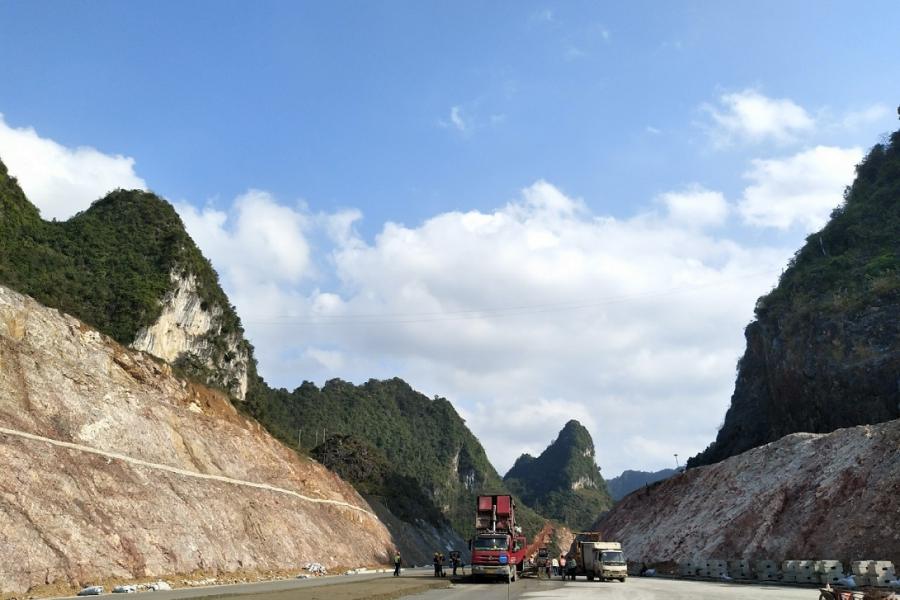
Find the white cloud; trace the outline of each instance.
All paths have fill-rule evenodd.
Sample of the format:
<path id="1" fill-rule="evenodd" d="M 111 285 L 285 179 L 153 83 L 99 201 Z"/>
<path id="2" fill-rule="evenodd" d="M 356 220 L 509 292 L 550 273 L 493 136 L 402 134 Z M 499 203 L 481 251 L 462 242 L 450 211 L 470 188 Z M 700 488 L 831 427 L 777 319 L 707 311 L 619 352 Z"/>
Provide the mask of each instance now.
<path id="1" fill-rule="evenodd" d="M 570 418 L 578 419 L 592 433 L 603 473 L 611 477 L 626 469 L 656 469 L 669 452 L 686 458 L 702 450 L 712 439 L 732 393 L 735 362 L 743 350 L 743 328 L 750 319 L 756 297 L 767 291 L 794 248 L 745 247 L 721 236 L 721 224 L 731 210 L 720 193 L 696 185 L 658 197 L 667 210 L 618 219 L 593 213 L 587 203 L 539 180 L 498 210 L 439 213 L 415 228 L 387 222 L 373 241 L 364 240 L 355 227 L 362 213 L 352 210 L 328 215 L 314 214 L 302 203 L 287 205 L 263 191 L 249 190 L 226 210 L 176 203 L 190 234 L 213 264 L 255 347 L 261 373 L 272 385 L 292 387 L 307 379 L 321 384 L 335 376 L 358 384 L 371 378 L 402 377 L 423 394 L 448 397 L 484 445 L 493 463 L 503 473 L 524 450 L 538 455 Z M 792 162 L 756 162 L 741 215 L 756 220 L 755 188 L 786 186 Z M 794 174 L 818 173 L 797 157 Z M 493 424 L 502 419 L 509 426 L 497 437 Z"/>
<path id="2" fill-rule="evenodd" d="M 700 228 L 704 227 L 722 225 L 729 213 L 729 207 L 722 193 L 710 191 L 696 185 L 683 192 L 673 192 L 662 194 L 661 199 L 667 206 L 669 217 L 672 221 L 689 228 Z"/>
<path id="3" fill-rule="evenodd" d="M 464 109 L 459 106 L 452 106 L 450 112 L 449 121 L 445 121 L 442 119 L 438 119 L 438 124 L 444 128 L 454 128 L 463 133 L 469 133 L 472 128 L 472 121 L 465 113 Z"/>
<path id="4" fill-rule="evenodd" d="M 133 172 L 134 160 L 120 155 L 110 156 L 89 147 L 69 149 L 49 139 L 41 138 L 33 128 L 13 128 L 8 126 L 0 113 L 0 157 L 6 165 L 11 175 L 15 176 L 31 202 L 40 208 L 42 218 L 64 220 L 89 207 L 91 203 L 117 188 L 132 189 L 146 189 L 146 183 Z"/>
<path id="5" fill-rule="evenodd" d="M 305 378 L 321 384 L 335 376 L 352 382 L 399 376 L 425 394 L 449 397 L 502 473 L 524 451 L 540 453 L 569 419 L 577 419 L 593 433 L 601 469 L 610 477 L 627 468 L 652 468 L 669 451 L 693 456 L 710 442 L 732 392 L 734 365 L 743 348 L 742 332 L 757 296 L 766 291 L 791 250 L 744 247 L 706 233 L 708 227 L 718 228 L 728 209 L 721 194 L 697 186 L 660 196 L 668 211 L 640 214 L 624 221 L 592 214 L 585 203 L 540 180 L 499 210 L 440 213 L 416 228 L 388 222 L 371 244 L 362 239 L 354 228 L 359 212 L 313 216 L 305 206 L 283 207 L 265 192 L 249 191 L 227 212 L 178 205 L 190 233 L 214 264 L 255 345 L 262 375 L 273 385 L 292 387 Z M 314 275 L 311 237 L 326 232 L 334 245 L 328 259 L 339 286 Z M 641 440 L 663 429 L 658 451 L 641 450 Z M 503 417 L 508 431 L 499 440 L 490 424 Z"/>
<path id="6" fill-rule="evenodd" d="M 841 203 L 843 189 L 852 183 L 854 176 L 854 167 L 864 158 L 861 148 L 844 149 L 832 147 L 818 146 L 784 159 L 752 160 L 752 168 L 743 176 L 755 182 L 746 189 L 738 207 L 738 212 L 746 223 L 760 227 L 773 227 L 785 229 L 798 225 L 804 227 L 808 233 L 817 230 L 825 224 L 832 210 Z"/>
<path id="7" fill-rule="evenodd" d="M 754 142 L 773 141 L 777 143 L 795 142 L 798 136 L 812 131 L 816 121 L 801 107 L 789 99 L 772 99 L 762 95 L 756 91 L 748 89 L 738 93 L 725 94 L 719 97 L 720 108 L 708 104 L 703 106 L 704 111 L 708 113 L 714 122 L 714 126 L 707 128 L 715 147 L 727 146 L 736 140 L 742 142 Z"/>
<path id="8" fill-rule="evenodd" d="M 304 207 L 294 209 L 278 204 L 267 192 L 252 190 L 236 199 L 229 213 L 207 208 L 201 211 L 186 203 L 177 203 L 176 208 L 184 221 L 188 232 L 205 254 L 213 259 L 222 277 L 235 287 L 254 286 L 267 282 L 282 285 L 297 284 L 314 273 L 306 233 L 310 226 L 310 217 Z"/>
<path id="9" fill-rule="evenodd" d="M 539 452 L 569 419 L 576 418 L 592 430 L 605 473 L 611 476 L 646 461 L 639 451 L 619 448 L 623 436 L 637 437 L 666 427 L 674 436 L 687 435 L 696 446 L 675 448 L 686 457 L 708 445 L 730 397 L 734 365 L 743 347 L 742 332 L 757 296 L 766 290 L 775 276 L 747 277 L 783 266 L 789 250 L 749 249 L 704 234 L 704 226 L 717 225 L 724 213 L 722 195 L 699 188 L 666 196 L 669 215 L 644 214 L 625 221 L 592 215 L 581 200 L 571 198 L 542 180 L 522 192 L 521 198 L 493 212 L 454 212 L 437 215 L 414 229 L 389 222 L 371 245 L 343 231 L 333 254 L 335 272 L 341 283 L 340 294 L 312 290 L 289 304 L 248 288 L 238 291 L 238 306 L 253 305 L 257 314 L 289 305 L 298 318 L 280 321 L 244 319 L 256 347 L 281 348 L 259 364 L 267 380 L 298 384 L 297 365 L 305 369 L 303 377 L 322 382 L 334 376 L 357 382 L 373 377 L 402 377 L 428 396 L 438 394 L 450 398 L 503 472 L 526 447 Z M 497 440 L 488 424 L 507 414 L 509 433 Z M 320 353 L 320 347 L 341 348 L 341 356 Z"/>
<path id="10" fill-rule="evenodd" d="M 841 123 L 844 128 L 853 131 L 855 131 L 869 124 L 878 122 L 888 116 L 891 111 L 885 106 L 880 104 L 876 104 L 857 111 L 851 111 L 844 116 Z"/>

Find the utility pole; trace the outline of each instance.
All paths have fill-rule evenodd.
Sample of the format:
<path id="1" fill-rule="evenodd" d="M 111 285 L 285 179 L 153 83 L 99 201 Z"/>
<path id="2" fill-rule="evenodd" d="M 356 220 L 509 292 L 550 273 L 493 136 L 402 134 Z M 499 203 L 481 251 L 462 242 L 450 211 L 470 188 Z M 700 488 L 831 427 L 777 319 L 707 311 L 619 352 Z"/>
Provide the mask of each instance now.
<path id="1" fill-rule="evenodd" d="M 680 467 L 679 468 L 678 457 L 678 453 L 674 454 L 674 455 L 676 462 L 676 469 L 677 471 Z"/>

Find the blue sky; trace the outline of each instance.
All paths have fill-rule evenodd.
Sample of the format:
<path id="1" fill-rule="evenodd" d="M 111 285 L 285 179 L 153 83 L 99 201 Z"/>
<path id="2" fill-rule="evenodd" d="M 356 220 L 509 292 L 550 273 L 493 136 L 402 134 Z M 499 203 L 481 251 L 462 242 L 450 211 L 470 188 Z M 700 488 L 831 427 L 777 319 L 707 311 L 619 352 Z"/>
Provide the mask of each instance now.
<path id="1" fill-rule="evenodd" d="M 540 453 L 570 418 L 579 419 L 593 435 L 604 476 L 671 467 L 711 443 L 731 398 L 736 364 L 755 299 L 776 284 L 779 272 L 809 233 L 822 226 L 865 151 L 898 125 L 897 2 L 168 2 L 7 2 L 0 3 L 0 156 L 47 219 L 69 217 L 115 187 L 151 189 L 175 205 L 242 317 L 267 382 L 288 388 L 338 377 L 353 382 L 400 376 L 424 393 L 450 398 L 502 475 L 521 452 Z M 509 430 L 497 440 L 498 420 Z"/>

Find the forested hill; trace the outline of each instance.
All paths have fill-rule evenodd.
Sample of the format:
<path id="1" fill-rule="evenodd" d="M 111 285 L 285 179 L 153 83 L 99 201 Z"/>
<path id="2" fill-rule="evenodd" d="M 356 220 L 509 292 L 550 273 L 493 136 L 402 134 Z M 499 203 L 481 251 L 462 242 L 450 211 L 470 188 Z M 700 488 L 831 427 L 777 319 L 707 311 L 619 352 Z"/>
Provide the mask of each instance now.
<path id="1" fill-rule="evenodd" d="M 893 133 L 887 142 L 876 144 L 857 167 L 855 180 L 845 191 L 844 200 L 821 231 L 811 234 L 791 261 L 773 292 L 757 300 L 755 319 L 746 329 L 747 348 L 738 365 L 738 376 L 730 407 L 716 439 L 706 450 L 688 461 L 688 467 L 714 463 L 796 432 L 825 433 L 852 426 L 877 423 L 900 418 L 900 198 L 900 132 Z"/>
<path id="2" fill-rule="evenodd" d="M 555 439 L 537 459 L 527 454 L 521 456 L 504 477 L 504 481 L 512 491 L 543 515 L 559 521 L 577 531 L 584 531 L 595 521 L 600 514 L 610 509 L 613 502 L 596 462 L 595 449 L 590 433 L 577 421 L 570 420 Z"/>
<path id="3" fill-rule="evenodd" d="M 32 297 L 44 305 L 69 313 L 126 346 L 133 343 L 138 333 L 157 322 L 163 312 L 163 300 L 186 293 L 178 285 L 189 280 L 196 283 L 197 309 L 218 315 L 215 327 L 195 343 L 213 357 L 185 354 L 173 365 L 181 375 L 228 390 L 231 376 L 225 373 L 238 346 L 248 362 L 246 399 L 234 405 L 255 417 L 281 441 L 296 448 L 301 429 L 303 452 L 312 450 L 322 436 L 353 435 L 357 439 L 345 439 L 346 448 L 371 446 L 389 462 L 381 461 L 367 450 L 360 453 L 372 457 L 375 471 L 344 466 L 370 491 L 411 517 L 434 517 L 433 509 L 414 514 L 424 497 L 449 519 L 462 538 L 470 536 L 477 493 L 507 493 L 507 488 L 488 460 L 482 447 L 447 400 L 426 398 L 398 379 L 355 385 L 334 379 L 321 390 L 307 382 L 291 392 L 271 389 L 257 374 L 252 345 L 244 339 L 240 320 L 220 286 L 217 274 L 189 236 L 173 207 L 159 196 L 140 190 L 117 190 L 94 202 L 89 208 L 65 222 L 45 221 L 0 161 L 0 283 Z M 544 520 L 520 503 L 519 517 L 530 536 L 543 528 Z M 412 481 L 422 489 L 411 490 Z"/>
<path id="4" fill-rule="evenodd" d="M 667 478 L 676 473 L 676 469 L 665 469 L 655 472 L 651 472 L 627 470 L 620 475 L 611 479 L 607 480 L 608 489 L 612 497 L 617 501 L 634 491 L 648 485 Z"/>
<path id="5" fill-rule="evenodd" d="M 16 180 L 0 160 L 0 283 L 34 298 L 42 304 L 73 315 L 124 345 L 130 345 L 139 331 L 154 324 L 162 313 L 161 299 L 173 290 L 173 274 L 190 274 L 196 281 L 197 292 L 205 309 L 216 313 L 217 332 L 207 340 L 212 364 L 223 365 L 229 361 L 228 351 L 234 351 L 234 343 L 222 343 L 225 337 L 234 337 L 242 355 L 252 357 L 252 348 L 244 339 L 240 321 L 219 284 L 217 274 L 186 232 L 181 220 L 171 205 L 153 194 L 139 190 L 117 190 L 94 202 L 88 209 L 63 222 L 41 220 L 39 210 L 28 201 Z M 187 359 L 176 365 L 187 375 L 209 384 L 225 387 L 227 379 L 198 360 Z"/>
<path id="6" fill-rule="evenodd" d="M 347 453 L 338 449 L 328 450 L 327 444 L 357 444 L 345 438 L 352 436 L 371 444 L 398 472 L 416 480 L 463 538 L 470 536 L 474 521 L 475 497 L 480 494 L 508 493 L 507 487 L 489 461 L 482 447 L 448 400 L 437 397 L 431 399 L 412 389 L 405 381 L 397 378 L 385 381 L 371 380 L 359 386 L 336 379 L 328 382 L 321 389 L 307 381 L 291 392 L 284 389 L 258 388 L 248 401 L 248 409 L 261 423 L 284 439 L 301 439 L 304 448 L 317 447 L 316 453 L 322 456 L 335 455 L 346 463 Z M 520 501 L 517 517 L 530 540 L 544 525 L 544 519 Z M 384 485 L 375 490 L 379 494 L 405 494 L 406 484 L 396 490 Z M 383 497 L 387 506 L 409 505 L 409 498 Z M 338 471 L 353 474 L 355 466 L 344 464 Z M 355 484 L 365 483 L 362 476 L 348 475 Z"/>

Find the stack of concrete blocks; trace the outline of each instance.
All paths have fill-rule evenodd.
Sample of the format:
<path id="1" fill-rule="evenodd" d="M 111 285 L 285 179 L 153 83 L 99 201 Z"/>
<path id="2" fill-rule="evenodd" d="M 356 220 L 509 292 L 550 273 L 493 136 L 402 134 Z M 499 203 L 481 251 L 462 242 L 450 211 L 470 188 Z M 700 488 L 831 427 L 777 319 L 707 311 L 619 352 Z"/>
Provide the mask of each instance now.
<path id="1" fill-rule="evenodd" d="M 709 576 L 707 565 L 707 559 L 699 559 L 697 562 L 697 576 L 704 578 Z"/>
<path id="2" fill-rule="evenodd" d="M 851 564 L 851 573 L 857 586 L 859 587 L 872 585 L 874 584 L 870 581 L 869 566 L 875 561 L 853 561 Z"/>
<path id="3" fill-rule="evenodd" d="M 681 568 L 681 575 L 684 577 L 693 577 L 697 576 L 699 568 L 698 560 L 694 559 L 683 559 L 678 562 Z"/>
<path id="4" fill-rule="evenodd" d="M 889 561 L 869 561 L 868 572 L 870 585 L 881 587 L 888 587 L 894 585 L 899 585 L 896 577 L 894 564 Z"/>
<path id="5" fill-rule="evenodd" d="M 815 571 L 819 574 L 820 583 L 837 584 L 844 576 L 842 564 L 838 561 L 834 560 L 822 560 L 818 561 L 815 561 Z"/>
<path id="6" fill-rule="evenodd" d="M 732 579 L 750 579 L 751 575 L 751 570 L 749 561 L 745 560 L 734 560 L 728 562 L 728 573 Z"/>
<path id="7" fill-rule="evenodd" d="M 816 569 L 816 561 L 808 560 L 796 561 L 796 583 L 820 583 L 820 576 Z"/>
<path id="8" fill-rule="evenodd" d="M 728 577 L 727 563 L 725 560 L 715 559 L 708 559 L 706 562 L 707 577 L 719 579 Z"/>
<path id="9" fill-rule="evenodd" d="M 779 579 L 780 575 L 778 567 L 774 561 L 768 560 L 760 560 L 755 563 L 756 578 L 762 581 L 775 581 Z"/>
<path id="10" fill-rule="evenodd" d="M 797 574 L 798 566 L 800 561 L 796 560 L 785 560 L 782 564 L 782 581 L 790 583 L 797 583 Z"/>

